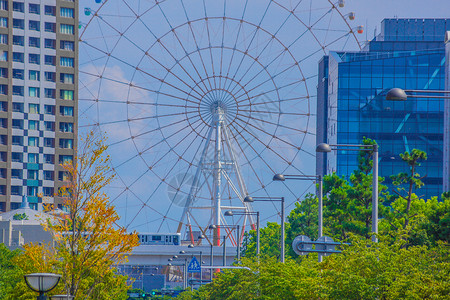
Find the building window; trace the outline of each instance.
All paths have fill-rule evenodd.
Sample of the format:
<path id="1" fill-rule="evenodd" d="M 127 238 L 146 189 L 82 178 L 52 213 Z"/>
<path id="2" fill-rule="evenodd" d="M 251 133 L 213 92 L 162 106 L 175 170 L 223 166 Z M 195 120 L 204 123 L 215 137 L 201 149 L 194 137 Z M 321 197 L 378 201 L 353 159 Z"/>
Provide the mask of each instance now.
<path id="1" fill-rule="evenodd" d="M 73 107 L 65 106 L 60 106 L 60 114 L 63 116 L 73 116 Z"/>
<path id="2" fill-rule="evenodd" d="M 21 169 L 11 169 L 11 177 L 17 179 L 22 179 L 23 177 L 23 173 Z"/>
<path id="3" fill-rule="evenodd" d="M 8 61 L 8 51 L 0 51 L 0 61 Z"/>
<path id="4" fill-rule="evenodd" d="M 56 90 L 54 89 L 45 88 L 44 90 L 45 98 L 55 99 L 56 97 Z"/>
<path id="5" fill-rule="evenodd" d="M 55 113 L 55 106 L 53 105 L 44 105 L 44 113 L 47 114 L 54 115 Z"/>
<path id="6" fill-rule="evenodd" d="M 73 160 L 73 156 L 71 155 L 60 155 L 59 158 L 59 163 L 62 164 L 67 163 L 71 163 Z"/>
<path id="7" fill-rule="evenodd" d="M 21 2 L 14 1 L 13 4 L 13 11 L 17 12 L 21 12 L 24 13 L 24 4 L 25 3 Z"/>
<path id="8" fill-rule="evenodd" d="M 61 7 L 60 10 L 60 16 L 63 17 L 70 18 L 74 18 L 74 10 L 73 8 L 69 8 Z"/>
<path id="9" fill-rule="evenodd" d="M 43 195 L 47 197 L 50 197 L 54 195 L 54 189 L 51 187 L 43 187 Z"/>
<path id="10" fill-rule="evenodd" d="M 74 91 L 72 90 L 62 90 L 61 88 L 60 93 L 60 99 L 67 100 L 73 100 L 74 98 Z"/>
<path id="11" fill-rule="evenodd" d="M 22 162 L 23 160 L 23 154 L 18 152 L 12 152 L 11 157 L 12 162 Z"/>
<path id="12" fill-rule="evenodd" d="M 21 136 L 12 136 L 12 143 L 13 145 L 17 145 L 22 146 L 23 144 L 23 137 Z"/>
<path id="13" fill-rule="evenodd" d="M 29 46 L 31 47 L 40 48 L 40 38 L 33 37 L 29 37 Z"/>
<path id="14" fill-rule="evenodd" d="M 38 81 L 40 81 L 40 71 L 33 70 L 29 70 L 29 80 Z"/>
<path id="15" fill-rule="evenodd" d="M 45 65 L 49 65 L 54 66 L 56 65 L 56 57 L 51 55 L 45 55 Z"/>
<path id="16" fill-rule="evenodd" d="M 46 121 L 44 122 L 45 130 L 48 131 L 53 131 L 51 132 L 55 131 L 55 123 L 50 121 Z"/>
<path id="17" fill-rule="evenodd" d="M 39 112 L 39 104 L 35 104 L 31 103 L 29 105 L 29 113 L 32 114 L 38 114 Z"/>
<path id="18" fill-rule="evenodd" d="M 0 111 L 5 112 L 9 111 L 8 110 L 8 102 L 2 101 L 0 103 Z"/>
<path id="19" fill-rule="evenodd" d="M 40 65 L 40 55 L 38 54 L 29 54 L 29 63 L 34 64 Z"/>
<path id="20" fill-rule="evenodd" d="M 60 66 L 67 67 L 73 67 L 74 65 L 74 58 L 64 57 L 60 57 Z"/>
<path id="21" fill-rule="evenodd" d="M 0 78 L 8 78 L 8 68 L 0 68 Z M 14 68 L 13 71 L 14 73 Z"/>
<path id="22" fill-rule="evenodd" d="M 0 144 L 3 145 L 7 145 L 8 143 L 8 136 L 6 135 L 1 135 L 0 138 Z"/>
<path id="23" fill-rule="evenodd" d="M 36 87 L 29 87 L 29 96 L 32 97 L 40 97 L 40 88 Z M 33 105 L 35 104 L 31 104 L 29 105 Z M 30 113 L 32 113 L 31 111 Z"/>
<path id="24" fill-rule="evenodd" d="M 8 85 L 0 85 L 0 95 L 8 95 Z"/>
<path id="25" fill-rule="evenodd" d="M 33 180 L 38 180 L 38 171 L 36 170 L 28 170 L 27 173 L 27 178 Z"/>
<path id="26" fill-rule="evenodd" d="M 20 96 L 24 96 L 24 87 L 22 86 L 13 86 L 12 93 L 13 95 Z"/>
<path id="27" fill-rule="evenodd" d="M 14 79 L 18 79 L 23 80 L 24 78 L 24 70 L 22 69 L 13 69 L 12 71 L 12 75 Z"/>
<path id="28" fill-rule="evenodd" d="M 63 122 L 62 121 L 59 125 L 60 129 L 60 132 L 68 132 L 73 133 L 73 123 Z"/>
<path id="29" fill-rule="evenodd" d="M 60 48 L 61 50 L 74 51 L 74 42 L 72 41 L 67 41 L 61 40 L 60 43 Z"/>
<path id="30" fill-rule="evenodd" d="M 69 149 L 73 149 L 73 139 L 60 139 L 59 142 L 59 146 L 60 148 Z"/>
<path id="31" fill-rule="evenodd" d="M 16 62 L 24 63 L 24 53 L 18 52 L 13 52 L 13 61 Z"/>
<path id="32" fill-rule="evenodd" d="M 8 43 L 8 34 L 0 34 L 0 44 L 2 44 L 7 45 Z"/>
<path id="33" fill-rule="evenodd" d="M 37 137 L 28 137 L 28 146 L 33 147 L 38 147 L 39 145 L 39 138 Z"/>
<path id="34" fill-rule="evenodd" d="M 46 72 L 44 73 L 45 77 L 45 80 L 51 82 L 55 82 L 56 80 L 56 73 L 54 72 Z"/>
<path id="35" fill-rule="evenodd" d="M 23 129 L 23 120 L 17 119 L 13 119 L 12 122 L 12 128 L 19 129 Z"/>
<path id="36" fill-rule="evenodd" d="M 56 7 L 54 6 L 45 5 L 44 9 L 45 11 L 45 15 L 54 16 L 56 16 Z"/>
<path id="37" fill-rule="evenodd" d="M 22 186 L 11 186 L 11 195 L 22 195 Z"/>
<path id="38" fill-rule="evenodd" d="M 0 27 L 7 28 L 8 26 L 8 18 L 4 17 L 1 17 L 0 20 Z"/>
<path id="39" fill-rule="evenodd" d="M 8 119 L 5 118 L 1 118 L 0 121 L 0 127 L 3 128 L 8 128 Z"/>
<path id="40" fill-rule="evenodd" d="M 34 187 L 35 186 L 31 187 L 27 187 L 27 195 L 30 196 L 34 197 L 38 196 L 38 187 Z"/>
<path id="41" fill-rule="evenodd" d="M 7 12 L 8 8 L 8 0 L 0 0 L 0 10 L 6 10 Z"/>
<path id="42" fill-rule="evenodd" d="M 56 25 L 55 23 L 45 22 L 44 27 L 45 32 L 49 32 L 54 33 L 56 32 Z"/>
<path id="43" fill-rule="evenodd" d="M 48 164 L 54 164 L 54 155 L 52 154 L 44 154 L 44 162 Z"/>
<path id="44" fill-rule="evenodd" d="M 39 121 L 33 120 L 29 120 L 28 123 L 28 129 L 31 130 L 39 130 Z"/>
<path id="45" fill-rule="evenodd" d="M 13 35 L 13 45 L 24 46 L 24 36 L 21 36 Z"/>
<path id="46" fill-rule="evenodd" d="M 69 175 L 67 171 L 59 171 L 58 174 L 58 180 L 63 181 L 69 181 L 70 179 Z"/>
<path id="47" fill-rule="evenodd" d="M 7 161 L 7 152 L 0 152 L 0 161 L 5 162 Z"/>
<path id="48" fill-rule="evenodd" d="M 54 138 L 44 138 L 44 147 L 49 147 L 54 148 L 55 145 Z"/>
<path id="49" fill-rule="evenodd" d="M 24 105 L 23 103 L 13 102 L 12 109 L 13 112 L 20 112 L 22 113 L 24 109 Z"/>
<path id="50" fill-rule="evenodd" d="M 25 27 L 24 23 L 25 25 L 24 19 L 13 19 L 13 28 L 20 29 L 22 29 L 22 31 Z"/>
<path id="51" fill-rule="evenodd" d="M 74 74 L 72 74 L 60 73 L 60 81 L 61 83 L 72 84 L 74 83 Z"/>
<path id="52" fill-rule="evenodd" d="M 44 180 L 54 180 L 54 172 L 52 171 L 45 171 L 44 170 L 43 175 Z"/>
<path id="53" fill-rule="evenodd" d="M 39 162 L 38 158 L 38 154 L 34 153 L 29 153 L 28 156 L 28 163 L 37 163 Z"/>
<path id="54" fill-rule="evenodd" d="M 6 169 L 5 168 L 1 168 L 0 171 L 0 178 L 6 178 L 7 174 L 6 176 Z"/>
<path id="55" fill-rule="evenodd" d="M 29 4 L 29 13 L 34 14 L 40 14 L 40 5 L 38 4 Z"/>
<path id="56" fill-rule="evenodd" d="M 29 30 L 38 31 L 40 31 L 40 21 L 29 20 Z"/>
<path id="57" fill-rule="evenodd" d="M 68 34 L 73 35 L 74 33 L 74 25 L 64 24 L 60 24 L 60 33 L 63 34 Z"/>
<path id="58" fill-rule="evenodd" d="M 56 40 L 54 39 L 45 39 L 44 42 L 44 47 L 48 49 L 56 49 Z"/>

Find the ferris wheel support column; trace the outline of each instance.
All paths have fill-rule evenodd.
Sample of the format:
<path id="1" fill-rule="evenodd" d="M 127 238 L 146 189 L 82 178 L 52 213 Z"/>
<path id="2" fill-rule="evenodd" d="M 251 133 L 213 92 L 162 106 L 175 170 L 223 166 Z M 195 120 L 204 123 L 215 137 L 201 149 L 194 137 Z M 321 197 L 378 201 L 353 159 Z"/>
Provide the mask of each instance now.
<path id="1" fill-rule="evenodd" d="M 215 148 L 214 163 L 214 179 L 215 211 L 214 220 L 217 227 L 214 231 L 214 244 L 218 246 L 220 245 L 220 235 L 221 213 L 221 186 L 222 164 L 222 127 L 224 119 L 224 112 L 222 108 L 218 104 L 214 109 L 214 125 L 216 132 Z"/>

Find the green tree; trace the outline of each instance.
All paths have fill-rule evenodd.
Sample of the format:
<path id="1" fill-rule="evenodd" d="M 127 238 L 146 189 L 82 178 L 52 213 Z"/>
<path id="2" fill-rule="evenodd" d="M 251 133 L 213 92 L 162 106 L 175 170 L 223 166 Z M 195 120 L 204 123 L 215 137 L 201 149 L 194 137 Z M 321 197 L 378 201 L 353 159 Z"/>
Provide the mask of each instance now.
<path id="1" fill-rule="evenodd" d="M 74 161 L 63 165 L 68 180 L 58 193 L 65 198 L 64 204 L 68 212 L 66 217 L 49 220 L 44 224 L 45 228 L 53 233 L 54 243 L 41 245 L 35 244 L 24 245 L 24 254 L 15 260 L 24 273 L 41 272 L 50 272 L 62 274 L 62 280 L 54 292 L 69 293 L 77 299 L 126 299 L 128 287 L 125 276 L 117 274 L 116 266 L 126 261 L 128 255 L 134 247 L 138 245 L 138 239 L 136 233 L 128 234 L 125 228 L 116 225 L 119 218 L 114 206 L 110 204 L 106 195 L 102 190 L 113 180 L 108 164 L 108 158 L 105 154 L 106 147 L 101 139 L 91 132 L 82 142 L 83 146 L 79 150 Z"/>
<path id="2" fill-rule="evenodd" d="M 266 227 L 260 228 L 260 251 L 262 257 L 275 257 L 279 260 L 280 256 L 281 228 L 280 224 L 273 222 L 268 222 Z M 242 249 L 242 254 L 247 257 L 256 257 L 256 230 L 252 230 L 245 234 Z"/>
<path id="3" fill-rule="evenodd" d="M 21 250 L 17 249 L 12 251 L 4 244 L 0 242 L 0 299 L 5 299 L 14 289 L 19 282 L 23 280 L 22 273 L 20 269 L 13 263 L 14 258 L 20 255 Z"/>

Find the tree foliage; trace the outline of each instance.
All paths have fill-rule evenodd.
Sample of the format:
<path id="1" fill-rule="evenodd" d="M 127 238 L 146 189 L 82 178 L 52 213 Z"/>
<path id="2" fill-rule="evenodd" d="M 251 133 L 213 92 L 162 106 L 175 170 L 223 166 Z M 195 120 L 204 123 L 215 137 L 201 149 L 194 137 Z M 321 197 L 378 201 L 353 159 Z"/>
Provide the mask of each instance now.
<path id="1" fill-rule="evenodd" d="M 63 165 L 68 181 L 59 191 L 59 195 L 64 197 L 64 206 L 68 213 L 65 217 L 49 221 L 45 225 L 46 229 L 52 232 L 54 237 L 54 243 L 42 245 L 32 244 L 24 246 L 24 254 L 15 260 L 22 270 L 27 273 L 36 272 L 50 272 L 62 274 L 62 280 L 55 292 L 69 293 L 77 299 L 126 299 L 126 292 L 128 288 L 125 277 L 117 274 L 115 266 L 126 261 L 128 255 L 134 247 L 138 245 L 138 239 L 136 234 L 127 234 L 126 229 L 117 225 L 119 217 L 115 210 L 114 206 L 109 203 L 107 195 L 102 190 L 114 179 L 108 165 L 109 158 L 105 153 L 106 147 L 101 139 L 91 132 L 82 142 L 83 146 L 78 152 L 75 161 Z"/>
<path id="2" fill-rule="evenodd" d="M 284 265 L 272 258 L 264 259 L 259 264 L 256 260 L 243 259 L 243 265 L 250 267 L 252 271 L 244 270 L 228 270 L 220 273 L 212 283 L 204 286 L 197 291 L 181 293 L 180 299 L 333 299 L 446 299 L 450 287 L 450 283 L 447 279 L 450 271 L 450 259 L 448 247 L 441 246 L 430 249 L 425 246 L 418 246 L 403 248 L 401 243 L 392 244 L 382 240 L 376 244 L 364 238 L 353 236 L 351 239 L 352 245 L 345 248 L 341 255 L 334 255 L 324 258 L 324 263 L 318 263 L 315 258 L 306 258 L 299 262 L 288 259 Z"/>

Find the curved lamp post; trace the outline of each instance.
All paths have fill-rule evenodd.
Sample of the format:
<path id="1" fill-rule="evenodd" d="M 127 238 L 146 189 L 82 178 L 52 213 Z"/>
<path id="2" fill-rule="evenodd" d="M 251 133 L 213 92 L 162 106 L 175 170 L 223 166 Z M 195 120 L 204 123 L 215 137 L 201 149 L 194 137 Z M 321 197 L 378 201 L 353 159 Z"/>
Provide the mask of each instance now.
<path id="1" fill-rule="evenodd" d="M 323 192 L 323 180 L 321 175 L 293 175 L 275 174 L 273 177 L 273 181 L 277 181 L 294 180 L 313 180 L 311 181 L 317 180 L 320 186 L 316 190 L 316 195 L 318 198 L 318 237 L 320 238 L 323 234 L 323 202 L 322 198 Z M 318 256 L 318 261 L 322 263 L 322 256 L 320 253 Z"/>
<path id="2" fill-rule="evenodd" d="M 386 100 L 391 101 L 405 101 L 409 98 L 437 98 L 450 99 L 450 95 L 425 95 L 428 94 L 449 94 L 450 92 L 450 91 L 440 90 L 404 90 L 400 88 L 391 88 L 386 95 Z M 406 94 L 409 93 L 422 93 L 421 95 L 413 94 Z"/>
<path id="3" fill-rule="evenodd" d="M 372 241 L 377 242 L 378 240 L 376 235 L 378 232 L 378 145 L 362 145 L 348 144 L 330 145 L 325 143 L 317 144 L 316 152 L 330 152 L 333 150 L 361 151 L 373 151 L 372 157 L 373 161 L 373 167 L 372 196 Z"/>
<path id="4" fill-rule="evenodd" d="M 245 215 L 256 215 L 257 219 L 257 242 L 256 253 L 259 258 L 260 252 L 260 229 L 259 231 L 260 224 L 259 211 L 257 212 L 240 212 L 226 211 L 224 214 L 224 216 Z"/>
<path id="5" fill-rule="evenodd" d="M 55 288 L 60 281 L 61 275 L 57 274 L 49 273 L 33 273 L 31 274 L 24 275 L 25 281 L 28 287 L 34 291 L 40 293 L 36 300 L 46 300 L 47 298 L 44 294 Z"/>
<path id="6" fill-rule="evenodd" d="M 244 198 L 244 202 L 251 203 L 255 201 L 277 201 L 281 202 L 281 245 L 280 243 L 281 250 L 280 248 L 281 254 L 281 262 L 284 263 L 285 261 L 285 201 L 284 197 L 255 197 L 247 196 Z"/>

